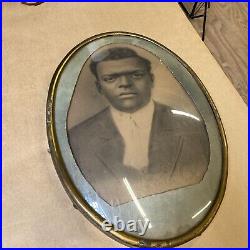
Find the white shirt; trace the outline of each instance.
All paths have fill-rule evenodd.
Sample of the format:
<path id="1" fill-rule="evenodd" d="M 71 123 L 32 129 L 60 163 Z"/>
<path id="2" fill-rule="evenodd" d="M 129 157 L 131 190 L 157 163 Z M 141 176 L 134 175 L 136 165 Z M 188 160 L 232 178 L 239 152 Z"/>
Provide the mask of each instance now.
<path id="1" fill-rule="evenodd" d="M 144 168 L 148 166 L 149 162 L 148 151 L 149 153 L 149 142 L 153 116 L 154 110 L 154 104 L 152 99 L 148 104 L 141 109 L 133 113 L 128 113 L 119 111 L 111 107 L 111 113 L 115 124 L 120 133 L 124 140 L 125 145 L 125 149 L 123 161 L 123 165 L 135 168 L 139 170 Z"/>

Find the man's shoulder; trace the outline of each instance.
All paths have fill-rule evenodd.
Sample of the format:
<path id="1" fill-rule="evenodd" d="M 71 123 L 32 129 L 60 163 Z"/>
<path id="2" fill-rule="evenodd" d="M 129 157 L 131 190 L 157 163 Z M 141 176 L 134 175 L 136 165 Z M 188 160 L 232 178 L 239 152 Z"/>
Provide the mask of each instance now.
<path id="1" fill-rule="evenodd" d="M 205 129 L 205 125 L 201 117 L 185 111 L 180 110 L 182 109 L 177 109 L 173 107 L 157 102 L 155 102 L 155 108 L 156 118 L 161 124 L 163 128 L 167 128 L 167 129 L 180 132 L 182 131 L 186 133 L 188 132 L 192 132 L 196 133 L 201 130 Z"/>
<path id="2" fill-rule="evenodd" d="M 162 114 L 166 113 L 166 114 L 170 112 L 172 108 L 172 107 L 165 104 L 163 104 L 157 101 L 154 101 L 155 109 L 156 112 Z"/>
<path id="3" fill-rule="evenodd" d="M 106 108 L 101 111 L 80 123 L 69 130 L 69 134 L 72 135 L 82 135 L 86 133 L 87 135 L 91 135 L 92 133 L 96 133 L 100 128 L 104 126 L 105 122 L 105 120 L 109 119 L 110 115 L 109 108 Z"/>

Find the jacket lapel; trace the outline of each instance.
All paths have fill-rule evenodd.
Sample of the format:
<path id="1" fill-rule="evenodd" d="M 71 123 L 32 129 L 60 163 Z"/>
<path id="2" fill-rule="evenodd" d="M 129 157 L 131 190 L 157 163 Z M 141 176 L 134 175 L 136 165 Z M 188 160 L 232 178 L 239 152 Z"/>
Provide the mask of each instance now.
<path id="1" fill-rule="evenodd" d="M 99 127 L 101 129 L 98 132 L 99 137 L 95 147 L 94 150 L 97 157 L 111 174 L 117 177 L 121 176 L 121 172 L 123 167 L 122 160 L 123 162 L 124 147 L 124 143 L 122 138 L 120 134 L 113 121 L 112 116 L 110 112 L 110 110 L 109 109 L 105 118 L 105 121 L 101 121 L 101 123 Z"/>
<path id="2" fill-rule="evenodd" d="M 182 146 L 183 140 L 182 142 L 182 137 L 175 133 L 172 114 L 170 108 L 165 108 L 167 107 L 162 105 L 155 102 L 155 109 L 152 126 L 151 132 L 149 156 L 150 162 L 149 169 L 150 173 L 154 173 L 158 172 L 167 173 L 170 178 L 174 171 L 177 164 L 178 158 L 181 152 Z"/>

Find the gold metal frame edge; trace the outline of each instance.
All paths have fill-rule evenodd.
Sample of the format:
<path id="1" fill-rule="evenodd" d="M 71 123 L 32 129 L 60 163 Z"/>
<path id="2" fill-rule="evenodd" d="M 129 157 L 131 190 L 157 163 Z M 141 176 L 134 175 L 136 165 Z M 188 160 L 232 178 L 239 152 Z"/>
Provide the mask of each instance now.
<path id="1" fill-rule="evenodd" d="M 228 148 L 225 131 L 217 109 L 209 93 L 201 81 L 195 73 L 180 57 L 163 45 L 145 36 L 134 33 L 119 31 L 107 32 L 96 35 L 89 38 L 80 43 L 71 50 L 64 58 L 57 68 L 52 78 L 49 89 L 46 107 L 46 124 L 49 148 L 54 165 L 59 178 L 66 192 L 74 205 L 87 219 L 104 233 L 113 239 L 129 247 L 175 247 L 185 243 L 202 234 L 202 233 L 212 221 L 216 214 L 220 206 L 224 196 L 226 188 L 228 171 Z M 116 232 L 112 230 L 109 232 L 105 232 L 101 229 L 101 225 L 104 219 L 87 203 L 78 191 L 66 170 L 59 146 L 55 128 L 55 106 L 54 106 L 59 79 L 64 67 L 70 59 L 80 48 L 97 39 L 110 36 L 118 36 L 120 35 L 140 38 L 150 42 L 166 50 L 180 61 L 196 81 L 202 91 L 207 99 L 213 111 L 221 137 L 223 158 L 222 175 L 218 192 L 215 200 L 211 208 L 203 220 L 197 225 L 184 234 L 174 238 L 163 240 L 150 240 L 138 238 L 123 232 Z"/>

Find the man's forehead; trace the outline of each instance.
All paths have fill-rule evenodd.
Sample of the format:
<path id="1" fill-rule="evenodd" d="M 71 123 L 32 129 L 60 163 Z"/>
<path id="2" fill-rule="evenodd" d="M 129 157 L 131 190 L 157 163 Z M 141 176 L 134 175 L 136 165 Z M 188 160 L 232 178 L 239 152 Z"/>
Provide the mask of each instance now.
<path id="1" fill-rule="evenodd" d="M 128 57 L 130 58 L 126 58 L 114 60 L 109 60 L 101 62 L 97 64 L 97 73 L 100 74 L 114 74 L 123 72 L 127 72 L 137 70 L 144 70 L 146 66 L 145 65 L 145 64 L 140 58 L 136 57 Z"/>

